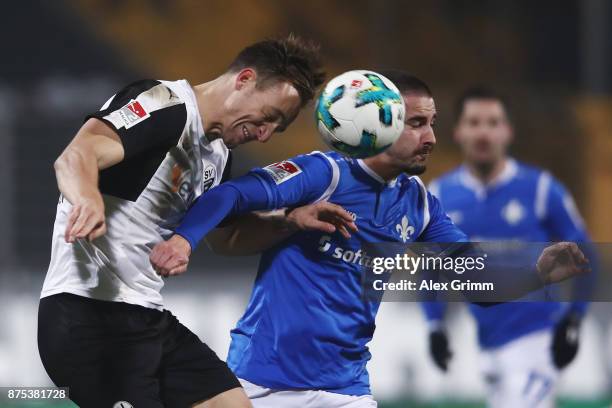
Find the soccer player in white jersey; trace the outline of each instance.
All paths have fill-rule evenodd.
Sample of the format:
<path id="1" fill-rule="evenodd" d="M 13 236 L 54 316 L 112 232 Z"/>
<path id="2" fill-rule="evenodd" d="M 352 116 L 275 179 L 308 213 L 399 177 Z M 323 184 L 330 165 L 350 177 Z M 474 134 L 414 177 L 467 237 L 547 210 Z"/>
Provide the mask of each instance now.
<path id="1" fill-rule="evenodd" d="M 60 194 L 53 234 L 51 259 L 40 300 L 38 339 L 41 359 L 50 377 L 56 385 L 70 388 L 70 398 L 82 407 L 110 407 L 122 401 L 139 408 L 204 406 L 209 407 L 249 407 L 250 403 L 236 378 L 223 361 L 164 308 L 160 291 L 164 282 L 148 263 L 151 247 L 170 235 L 192 203 L 228 175 L 231 148 L 252 141 L 266 142 L 275 132 L 283 131 L 312 97 L 324 78 L 316 46 L 290 35 L 287 39 L 261 41 L 242 50 L 223 75 L 194 87 L 186 81 L 142 80 L 129 85 L 110 98 L 99 111 L 87 115 L 84 124 L 54 165 Z"/>

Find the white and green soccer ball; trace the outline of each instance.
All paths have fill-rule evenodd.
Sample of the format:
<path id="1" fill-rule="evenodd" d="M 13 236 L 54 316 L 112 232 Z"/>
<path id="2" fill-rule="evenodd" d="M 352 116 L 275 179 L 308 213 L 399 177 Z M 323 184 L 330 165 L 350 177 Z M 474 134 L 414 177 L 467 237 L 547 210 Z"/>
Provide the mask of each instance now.
<path id="1" fill-rule="evenodd" d="M 383 151 L 396 141 L 402 133 L 404 126 L 405 107 L 402 96 L 397 88 L 389 79 L 373 71 L 361 70 L 354 70 L 342 74 L 332 79 L 326 86 L 318 99 L 315 113 L 318 129 L 322 140 L 332 149 L 348 156 L 359 158 L 363 158 L 375 155 Z"/>

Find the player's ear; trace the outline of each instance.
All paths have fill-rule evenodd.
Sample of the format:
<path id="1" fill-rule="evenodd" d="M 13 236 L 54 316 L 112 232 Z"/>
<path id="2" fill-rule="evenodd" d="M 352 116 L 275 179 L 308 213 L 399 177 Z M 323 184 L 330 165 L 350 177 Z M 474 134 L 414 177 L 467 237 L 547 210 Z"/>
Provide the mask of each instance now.
<path id="1" fill-rule="evenodd" d="M 235 89 L 240 90 L 247 86 L 251 83 L 254 85 L 257 78 L 257 75 L 254 69 L 250 68 L 244 68 L 239 71 L 235 78 Z"/>
<path id="2" fill-rule="evenodd" d="M 460 135 L 459 132 L 459 123 L 456 123 L 453 128 L 453 139 L 455 143 L 460 143 L 461 141 Z"/>
<path id="3" fill-rule="evenodd" d="M 514 129 L 512 123 L 508 120 L 506 119 L 504 123 L 505 127 L 504 141 L 506 146 L 512 144 L 514 137 Z"/>

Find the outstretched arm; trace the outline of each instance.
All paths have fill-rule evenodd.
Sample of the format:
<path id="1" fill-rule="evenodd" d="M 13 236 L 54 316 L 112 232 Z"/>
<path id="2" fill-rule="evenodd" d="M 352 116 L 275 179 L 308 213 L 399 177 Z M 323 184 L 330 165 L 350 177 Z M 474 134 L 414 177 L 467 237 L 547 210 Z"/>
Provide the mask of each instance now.
<path id="1" fill-rule="evenodd" d="M 493 283 L 495 291 L 472 291 L 463 293 L 469 301 L 484 306 L 490 306 L 494 304 L 517 299 L 529 293 L 542 288 L 549 284 L 559 282 L 589 272 L 589 261 L 577 245 L 571 242 L 559 242 L 543 248 L 537 259 L 525 258 L 524 252 L 518 255 L 506 252 L 485 254 L 480 244 L 467 242 L 467 237 L 457 228 L 443 211 L 437 199 L 428 193 L 431 221 L 419 239 L 421 241 L 438 243 L 444 250 L 437 256 L 470 259 L 487 259 L 486 268 L 463 274 L 457 274 L 453 271 L 442 270 L 442 273 L 450 280 L 456 280 Z"/>
<path id="2" fill-rule="evenodd" d="M 332 180 L 333 169 L 327 157 L 319 153 L 296 157 L 292 159 L 255 170 L 242 177 L 227 182 L 210 190 L 200 197 L 187 213 L 179 227 L 175 230 L 176 234 L 168 240 L 155 246 L 150 256 L 151 263 L 158 273 L 163 276 L 175 275 L 185 272 L 190 254 L 200 241 L 224 220 L 234 218 L 250 212 L 300 206 L 320 200 L 328 189 Z M 226 232 L 226 237 L 234 237 L 236 243 L 240 237 L 247 235 L 238 230 Z"/>

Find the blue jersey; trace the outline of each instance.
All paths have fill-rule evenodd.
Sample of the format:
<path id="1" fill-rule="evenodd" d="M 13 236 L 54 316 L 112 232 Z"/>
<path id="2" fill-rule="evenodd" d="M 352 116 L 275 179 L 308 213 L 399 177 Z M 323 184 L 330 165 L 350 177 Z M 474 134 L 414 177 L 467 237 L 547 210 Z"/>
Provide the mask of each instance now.
<path id="1" fill-rule="evenodd" d="M 419 178 L 402 175 L 386 183 L 361 160 L 349 159 L 334 153 L 316 153 L 304 155 L 254 171 L 266 189 L 269 208 L 290 207 L 320 200 L 328 200 L 340 205 L 353 214 L 359 230 L 348 241 L 338 233 L 298 232 L 283 242 L 263 253 L 251 297 L 246 311 L 231 334 L 232 340 L 227 363 L 238 377 L 272 389 L 316 389 L 351 395 L 371 394 L 366 366 L 370 356 L 367 345 L 373 335 L 379 302 L 362 300 L 361 269 L 362 254 L 360 249 L 363 243 L 424 241 L 447 242 L 465 241 L 466 237 L 443 212 L 436 198 L 429 194 Z"/>
<path id="2" fill-rule="evenodd" d="M 459 228 L 467 234 L 471 241 L 516 240 L 534 242 L 563 241 L 586 242 L 588 238 L 573 200 L 562 184 L 545 171 L 519 163 L 510 159 L 501 175 L 493 182 L 486 186 L 469 173 L 466 167 L 462 166 L 433 181 L 429 189 L 441 202 L 446 212 Z M 564 305 L 553 302 L 512 302 L 489 307 L 470 304 L 470 309 L 477 321 L 479 344 L 484 348 L 498 347 L 521 336 L 534 331 L 552 327 L 563 312 Z M 442 319 L 445 305 L 438 303 L 422 303 L 428 320 L 437 321 Z M 577 302 L 572 305 L 578 313 L 584 313 L 586 302 Z"/>

